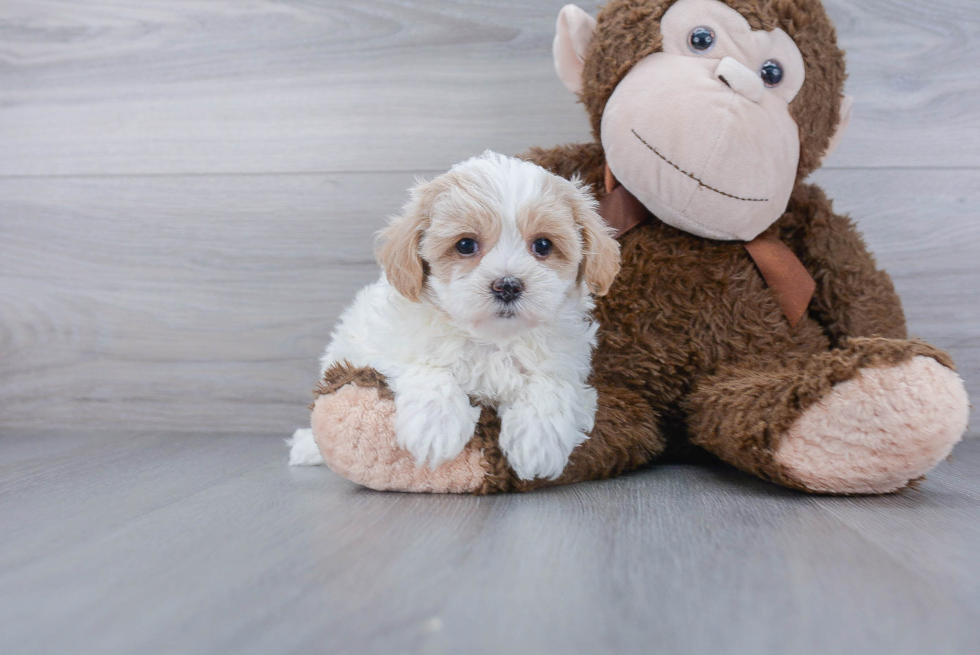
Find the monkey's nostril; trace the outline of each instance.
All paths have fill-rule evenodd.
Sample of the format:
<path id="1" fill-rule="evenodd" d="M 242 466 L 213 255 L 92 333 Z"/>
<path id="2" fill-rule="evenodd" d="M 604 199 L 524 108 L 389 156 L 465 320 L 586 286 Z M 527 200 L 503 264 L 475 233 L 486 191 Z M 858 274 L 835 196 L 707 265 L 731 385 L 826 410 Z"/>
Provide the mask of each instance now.
<path id="1" fill-rule="evenodd" d="M 722 75 L 717 75 L 718 79 L 731 89 L 731 85 L 726 78 Z"/>
<path id="2" fill-rule="evenodd" d="M 520 279 L 511 276 L 507 276 L 493 281 L 491 284 L 491 291 L 496 298 L 506 303 L 512 302 L 520 296 L 523 290 L 523 285 Z"/>

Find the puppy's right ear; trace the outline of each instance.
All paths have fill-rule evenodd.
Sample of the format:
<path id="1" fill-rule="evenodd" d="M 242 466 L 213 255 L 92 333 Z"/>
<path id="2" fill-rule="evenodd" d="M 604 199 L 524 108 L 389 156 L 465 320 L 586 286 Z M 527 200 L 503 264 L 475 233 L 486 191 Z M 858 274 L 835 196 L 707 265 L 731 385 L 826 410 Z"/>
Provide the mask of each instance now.
<path id="1" fill-rule="evenodd" d="M 421 255 L 420 249 L 422 237 L 430 223 L 432 210 L 439 193 L 436 182 L 427 182 L 419 180 L 411 192 L 411 199 L 405 206 L 401 215 L 392 218 L 387 226 L 379 234 L 379 241 L 376 251 L 376 258 L 384 270 L 389 283 L 404 297 L 415 302 L 419 302 L 425 282 L 426 267 Z"/>
<path id="2" fill-rule="evenodd" d="M 585 60 L 597 23 L 596 19 L 577 6 L 569 4 L 563 7 L 558 17 L 553 45 L 553 52 L 555 67 L 559 77 L 567 89 L 575 93 L 581 93 L 583 85 L 582 80 Z"/>

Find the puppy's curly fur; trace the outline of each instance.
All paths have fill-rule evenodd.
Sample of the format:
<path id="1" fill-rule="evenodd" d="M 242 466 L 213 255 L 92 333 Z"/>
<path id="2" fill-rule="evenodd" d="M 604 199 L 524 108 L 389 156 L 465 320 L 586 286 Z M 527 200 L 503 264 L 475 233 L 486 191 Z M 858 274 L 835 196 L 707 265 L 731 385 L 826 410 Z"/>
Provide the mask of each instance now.
<path id="1" fill-rule="evenodd" d="M 596 203 L 580 183 L 566 181 L 530 163 L 489 152 L 460 164 L 434 181 L 417 185 L 403 215 L 394 218 L 382 233 L 378 253 L 384 272 L 380 280 L 362 290 L 340 319 L 322 361 L 324 370 L 371 366 L 384 376 L 394 395 L 396 440 L 422 464 L 434 467 L 457 456 L 472 437 L 481 412 L 470 400 L 495 408 L 500 418 L 499 444 L 518 478 L 555 478 L 564 470 L 569 455 L 593 427 L 597 392 L 587 384 L 597 325 L 589 318 L 593 303 L 590 293 L 605 294 L 619 267 L 618 245 L 596 211 Z M 329 393 L 338 389 L 335 382 L 325 381 L 320 388 Z M 357 378 L 363 382 L 371 374 L 363 371 Z"/>

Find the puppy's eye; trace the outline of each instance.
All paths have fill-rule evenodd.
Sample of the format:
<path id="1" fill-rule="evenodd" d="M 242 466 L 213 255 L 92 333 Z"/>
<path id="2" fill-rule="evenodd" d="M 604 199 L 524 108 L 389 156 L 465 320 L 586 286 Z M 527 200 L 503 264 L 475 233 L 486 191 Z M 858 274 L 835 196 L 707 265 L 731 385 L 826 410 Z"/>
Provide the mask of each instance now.
<path id="1" fill-rule="evenodd" d="M 779 62 L 772 60 L 768 60 L 763 65 L 760 71 L 760 75 L 766 86 L 771 88 L 777 86 L 781 83 L 783 76 L 783 70 Z"/>
<path id="2" fill-rule="evenodd" d="M 468 238 L 462 238 L 455 245 L 455 249 L 460 255 L 467 256 L 475 254 L 478 250 L 478 244 L 474 239 Z"/>
<path id="3" fill-rule="evenodd" d="M 532 244 L 531 248 L 534 254 L 540 257 L 546 257 L 552 251 L 553 245 L 551 241 L 545 238 L 537 238 Z"/>
<path id="4" fill-rule="evenodd" d="M 715 32 L 709 27 L 702 26 L 694 29 L 689 36 L 688 43 L 692 51 L 701 54 L 708 52 L 714 47 L 716 40 Z"/>

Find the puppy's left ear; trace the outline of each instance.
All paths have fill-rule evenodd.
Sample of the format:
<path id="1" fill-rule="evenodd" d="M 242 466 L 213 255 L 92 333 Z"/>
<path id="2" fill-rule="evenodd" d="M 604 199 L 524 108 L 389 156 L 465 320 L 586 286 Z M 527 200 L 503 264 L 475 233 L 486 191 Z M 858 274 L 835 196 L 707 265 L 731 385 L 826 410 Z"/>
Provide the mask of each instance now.
<path id="1" fill-rule="evenodd" d="M 618 241 L 612 237 L 613 231 L 597 213 L 598 203 L 591 195 L 588 187 L 575 179 L 576 192 L 572 195 L 570 202 L 576 223 L 580 229 L 583 242 L 583 258 L 579 268 L 578 279 L 585 281 L 590 291 L 597 296 L 602 296 L 607 294 L 620 269 L 620 247 Z"/>
<path id="2" fill-rule="evenodd" d="M 420 180 L 411 191 L 411 199 L 405 206 L 401 215 L 392 218 L 387 227 L 379 233 L 379 242 L 376 248 L 376 258 L 382 267 L 389 282 L 401 295 L 414 302 L 420 301 L 425 282 L 426 268 L 420 252 L 422 236 L 430 224 L 433 205 L 440 194 L 440 186 L 437 181 L 425 182 Z"/>

